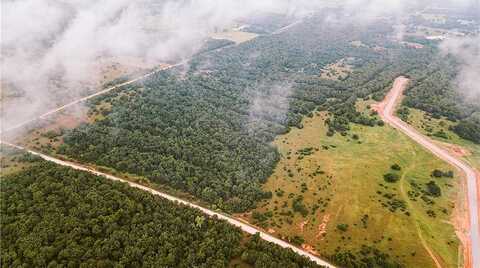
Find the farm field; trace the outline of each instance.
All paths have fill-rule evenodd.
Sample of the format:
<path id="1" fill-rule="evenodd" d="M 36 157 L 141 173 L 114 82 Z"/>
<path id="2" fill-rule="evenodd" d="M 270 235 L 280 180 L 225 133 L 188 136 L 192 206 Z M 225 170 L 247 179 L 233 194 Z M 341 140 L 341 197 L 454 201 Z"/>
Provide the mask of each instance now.
<path id="1" fill-rule="evenodd" d="M 273 173 L 264 186 L 264 190 L 274 193 L 272 199 L 259 204 L 257 209 L 248 214 L 248 219 L 280 237 L 286 238 L 331 259 L 340 264 L 357 263 L 361 257 L 383 259 L 384 262 L 402 264 L 408 267 L 435 267 L 434 258 L 441 262 L 443 267 L 457 267 L 461 261 L 458 256 L 459 242 L 455 235 L 453 224 L 456 203 L 459 198 L 459 178 L 433 178 L 431 172 L 436 169 L 447 172 L 452 168 L 437 159 L 403 135 L 388 126 L 367 127 L 354 124 L 348 136 L 337 134 L 331 137 L 326 136 L 325 113 L 318 113 L 311 118 L 304 118 L 302 129 L 293 129 L 290 133 L 277 137 L 273 143 L 280 151 L 281 159 Z M 386 173 L 397 174 L 399 180 L 393 183 L 385 181 L 384 177 Z M 429 188 L 440 189 L 441 195 L 429 192 Z M 392 170 L 396 163 L 402 170 Z M 427 248 L 433 252 L 433 257 L 429 255 Z"/>

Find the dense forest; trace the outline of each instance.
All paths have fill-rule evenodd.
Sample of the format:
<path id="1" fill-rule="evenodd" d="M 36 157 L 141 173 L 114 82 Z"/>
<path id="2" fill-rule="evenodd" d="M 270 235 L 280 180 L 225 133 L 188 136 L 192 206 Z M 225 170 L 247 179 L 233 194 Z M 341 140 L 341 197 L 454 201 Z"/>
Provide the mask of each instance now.
<path id="1" fill-rule="evenodd" d="M 302 127 L 301 119 L 315 110 L 329 111 L 329 135 L 339 132 L 345 136 L 351 122 L 372 126 L 382 123 L 373 116 L 366 116 L 356 111 L 355 102 L 360 98 L 381 100 L 396 76 L 404 74 L 415 78 L 423 75 L 435 52 L 434 48 L 413 49 L 391 39 L 392 22 L 382 20 L 369 26 L 343 22 L 327 22 L 320 13 L 277 34 L 264 35 L 243 44 L 201 54 L 191 60 L 188 66 L 171 71 L 158 73 L 139 84 L 131 85 L 97 98 L 91 103 L 93 115 L 101 113 L 103 118 L 92 124 L 85 124 L 67 133 L 58 152 L 82 161 L 115 168 L 120 171 L 144 176 L 153 182 L 165 184 L 192 194 L 226 211 L 244 211 L 255 206 L 257 201 L 272 195 L 261 190 L 261 184 L 269 177 L 278 159 L 278 152 L 270 144 L 276 135 L 287 132 L 291 127 Z M 320 78 L 320 74 L 325 66 L 346 58 L 353 59 L 351 74 L 336 80 Z M 353 45 L 354 41 L 362 45 Z"/>
<path id="2" fill-rule="evenodd" d="M 30 166 L 19 172 L 5 176 L 1 181 L 1 259 L 2 267 L 198 267 L 228 267 L 235 263 L 255 267 L 317 267 L 315 264 L 289 250 L 284 249 L 260 239 L 258 235 L 247 237 L 238 229 L 223 221 L 206 216 L 198 210 L 171 202 L 121 183 L 50 163 L 27 156 L 21 156 L 18 160 L 31 162 Z"/>
<path id="3" fill-rule="evenodd" d="M 472 141 L 476 143 L 480 143 L 480 119 L 476 117 L 480 114 L 480 103 L 469 100 L 460 94 L 456 87 L 455 80 L 458 73 L 458 64 L 452 56 L 434 57 L 440 53 L 438 51 L 433 54 L 431 63 L 425 66 L 425 69 L 418 70 L 406 92 L 406 97 L 403 102 L 405 106 L 419 109 L 424 111 L 436 118 L 445 117 L 459 124 L 451 129 L 461 137 Z M 432 51 L 436 51 L 436 47 L 432 47 Z"/>

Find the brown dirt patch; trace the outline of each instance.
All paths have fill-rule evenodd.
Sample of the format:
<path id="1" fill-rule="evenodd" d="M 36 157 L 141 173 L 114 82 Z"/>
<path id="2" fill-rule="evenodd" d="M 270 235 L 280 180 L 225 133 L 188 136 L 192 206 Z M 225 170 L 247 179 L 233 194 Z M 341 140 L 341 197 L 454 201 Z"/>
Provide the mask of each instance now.
<path id="1" fill-rule="evenodd" d="M 325 214 L 322 219 L 322 223 L 318 225 L 318 231 L 316 237 L 318 239 L 319 239 L 323 240 L 323 234 L 327 233 L 326 232 L 327 226 L 330 219 L 330 215 L 329 214 Z"/>
<path id="2" fill-rule="evenodd" d="M 452 215 L 452 222 L 455 227 L 457 236 L 461 243 L 462 250 L 463 256 L 463 267 L 468 268 L 472 267 L 471 258 L 471 241 L 468 234 L 470 227 L 469 210 L 467 195 L 467 188 L 466 181 L 463 177 L 460 181 L 460 189 L 463 194 L 459 194 Z"/>
<path id="3" fill-rule="evenodd" d="M 304 250 L 314 255 L 319 255 L 319 253 L 315 250 L 313 246 L 306 244 L 302 244 L 301 246 L 303 250 Z"/>
<path id="4" fill-rule="evenodd" d="M 308 220 L 304 221 L 299 224 L 299 228 L 302 233 L 303 233 L 305 225 L 309 224 L 308 223 Z"/>
<path id="5" fill-rule="evenodd" d="M 470 156 L 472 153 L 467 149 L 461 146 L 453 144 L 442 142 L 437 142 L 446 149 L 452 154 L 457 157 L 463 157 Z"/>

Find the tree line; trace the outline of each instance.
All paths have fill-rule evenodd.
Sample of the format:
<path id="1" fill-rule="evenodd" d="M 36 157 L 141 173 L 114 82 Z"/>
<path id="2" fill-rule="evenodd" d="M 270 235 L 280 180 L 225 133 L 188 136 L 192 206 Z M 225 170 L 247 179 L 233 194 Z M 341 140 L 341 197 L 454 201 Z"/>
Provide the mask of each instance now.
<path id="1" fill-rule="evenodd" d="M 78 171 L 41 160 L 28 158 L 31 165 L 24 170 L 4 177 L 0 182 L 1 216 L 1 262 L 3 267 L 55 267 L 59 266 L 78 267 L 229 267 L 232 262 L 239 259 L 243 265 L 255 267 L 318 267 L 315 263 L 288 250 L 260 239 L 258 235 L 248 237 L 237 228 L 214 217 L 209 217 L 195 209 L 172 202 L 131 187 L 124 183 L 115 182 L 84 172 Z"/>

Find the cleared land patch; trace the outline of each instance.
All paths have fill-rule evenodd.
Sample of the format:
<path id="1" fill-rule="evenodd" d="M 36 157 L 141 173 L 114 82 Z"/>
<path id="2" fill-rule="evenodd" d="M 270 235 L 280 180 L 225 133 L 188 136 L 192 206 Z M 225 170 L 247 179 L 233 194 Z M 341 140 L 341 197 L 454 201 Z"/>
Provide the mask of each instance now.
<path id="1" fill-rule="evenodd" d="M 431 176 L 434 170 L 450 171 L 451 167 L 437 159 L 403 135 L 389 127 L 367 127 L 353 124 L 351 132 L 346 137 L 336 134 L 331 137 L 326 136 L 325 113 L 318 113 L 311 118 L 304 118 L 303 129 L 294 129 L 289 133 L 278 137 L 274 142 L 281 154 L 281 160 L 263 188 L 273 193 L 272 199 L 261 203 L 251 214 L 246 215 L 250 221 L 263 227 L 275 230 L 275 234 L 333 259 L 338 263 L 341 259 L 352 261 L 353 254 L 358 262 L 362 258 L 380 259 L 390 263 L 396 262 L 411 267 L 435 267 L 434 261 L 422 244 L 419 233 L 444 267 L 456 267 L 459 261 L 457 256 L 459 244 L 454 228 L 450 223 L 459 187 L 456 178 L 437 177 Z"/>
<path id="2" fill-rule="evenodd" d="M 322 69 L 321 74 L 321 78 L 333 80 L 341 80 L 346 78 L 352 70 L 352 66 L 348 63 L 354 59 L 352 58 L 343 58 L 345 59 L 341 59 L 334 63 L 328 65 L 324 68 Z"/>
<path id="3" fill-rule="evenodd" d="M 235 30 L 225 30 L 227 31 L 218 32 L 211 35 L 211 38 L 216 39 L 224 39 L 232 41 L 238 44 L 241 43 L 251 40 L 257 37 L 259 35 L 258 34 L 247 32 Z"/>

